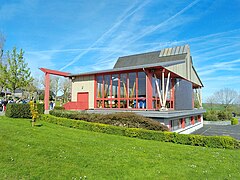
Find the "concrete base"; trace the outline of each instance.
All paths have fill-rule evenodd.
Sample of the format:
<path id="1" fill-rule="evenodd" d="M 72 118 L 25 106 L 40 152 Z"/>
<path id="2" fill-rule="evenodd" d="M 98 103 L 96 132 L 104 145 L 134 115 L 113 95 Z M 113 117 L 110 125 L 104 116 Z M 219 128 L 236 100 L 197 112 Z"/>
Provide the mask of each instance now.
<path id="1" fill-rule="evenodd" d="M 203 123 L 202 122 L 200 123 L 196 123 L 198 124 L 191 125 L 183 129 L 177 130 L 173 132 L 176 132 L 180 134 L 190 134 L 199 129 L 203 127 Z"/>
<path id="2" fill-rule="evenodd" d="M 231 121 L 204 121 L 203 124 L 206 125 L 231 125 Z"/>
<path id="3" fill-rule="evenodd" d="M 44 114 L 49 114 L 49 111 L 51 110 L 46 110 L 45 109 Z"/>

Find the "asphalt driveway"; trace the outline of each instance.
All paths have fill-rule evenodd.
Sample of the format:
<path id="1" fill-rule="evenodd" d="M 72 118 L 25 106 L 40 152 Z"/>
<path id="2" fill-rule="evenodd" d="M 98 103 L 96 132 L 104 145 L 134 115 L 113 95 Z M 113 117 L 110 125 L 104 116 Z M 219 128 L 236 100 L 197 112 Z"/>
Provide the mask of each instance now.
<path id="1" fill-rule="evenodd" d="M 200 129 L 192 133 L 192 134 L 196 134 L 210 136 L 218 135 L 221 136 L 231 136 L 239 140 L 240 140 L 240 125 L 204 125 L 203 128 Z"/>

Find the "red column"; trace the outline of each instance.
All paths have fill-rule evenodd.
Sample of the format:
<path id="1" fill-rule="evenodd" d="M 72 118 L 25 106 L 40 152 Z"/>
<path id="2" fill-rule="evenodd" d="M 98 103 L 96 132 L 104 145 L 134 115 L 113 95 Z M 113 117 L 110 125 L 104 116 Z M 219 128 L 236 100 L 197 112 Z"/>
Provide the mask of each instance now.
<path id="1" fill-rule="evenodd" d="M 182 118 L 182 128 L 185 128 L 185 120 L 186 119 Z"/>
<path id="2" fill-rule="evenodd" d="M 45 93 L 44 100 L 45 106 L 45 110 L 49 110 L 49 98 L 50 84 L 50 74 L 49 73 L 45 73 Z"/>
<path id="3" fill-rule="evenodd" d="M 147 71 L 146 84 L 146 104 L 147 102 L 146 106 L 147 104 L 146 108 L 148 109 L 152 109 L 152 73 L 149 71 Z"/>
<path id="4" fill-rule="evenodd" d="M 198 115 L 198 122 L 201 122 L 201 115 Z"/>
<path id="5" fill-rule="evenodd" d="M 94 75 L 94 108 L 97 108 L 97 99 L 96 101 L 97 95 L 97 86 L 96 75 Z"/>
<path id="6" fill-rule="evenodd" d="M 194 117 L 191 117 L 191 124 L 194 125 Z"/>

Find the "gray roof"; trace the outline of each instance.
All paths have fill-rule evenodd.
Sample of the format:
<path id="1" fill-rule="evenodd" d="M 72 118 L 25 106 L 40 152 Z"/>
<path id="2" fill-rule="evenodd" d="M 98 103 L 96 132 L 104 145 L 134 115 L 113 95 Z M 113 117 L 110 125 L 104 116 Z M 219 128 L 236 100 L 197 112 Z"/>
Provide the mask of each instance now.
<path id="1" fill-rule="evenodd" d="M 151 52 L 133 55 L 121 57 L 119 57 L 114 67 L 115 68 L 119 68 L 135 66 L 150 64 L 165 62 L 173 61 L 184 60 L 185 59 L 187 54 L 187 49 L 190 47 L 187 45 L 183 45 L 185 46 L 179 46 L 171 48 L 166 48 L 162 50 L 158 51 Z"/>
<path id="2" fill-rule="evenodd" d="M 70 74 L 68 77 L 78 76 L 85 75 L 100 74 L 110 72 L 115 72 L 131 70 L 147 68 L 156 67 L 162 66 L 160 67 L 166 67 L 179 64 L 184 63 L 185 61 L 183 58 L 182 60 L 166 62 L 154 63 L 150 64 L 138 65 L 129 67 L 115 68 L 106 70 L 96 71 L 82 73 L 76 74 Z"/>

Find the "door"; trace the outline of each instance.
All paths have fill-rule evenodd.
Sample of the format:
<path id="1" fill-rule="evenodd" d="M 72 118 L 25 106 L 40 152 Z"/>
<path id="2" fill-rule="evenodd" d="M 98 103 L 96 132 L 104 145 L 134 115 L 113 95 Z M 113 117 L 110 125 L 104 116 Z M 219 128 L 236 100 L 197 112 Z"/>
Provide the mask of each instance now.
<path id="1" fill-rule="evenodd" d="M 89 105 L 88 98 L 89 94 L 88 96 L 88 92 L 80 92 L 82 93 L 78 93 L 77 96 L 77 102 L 80 109 L 89 109 Z"/>

